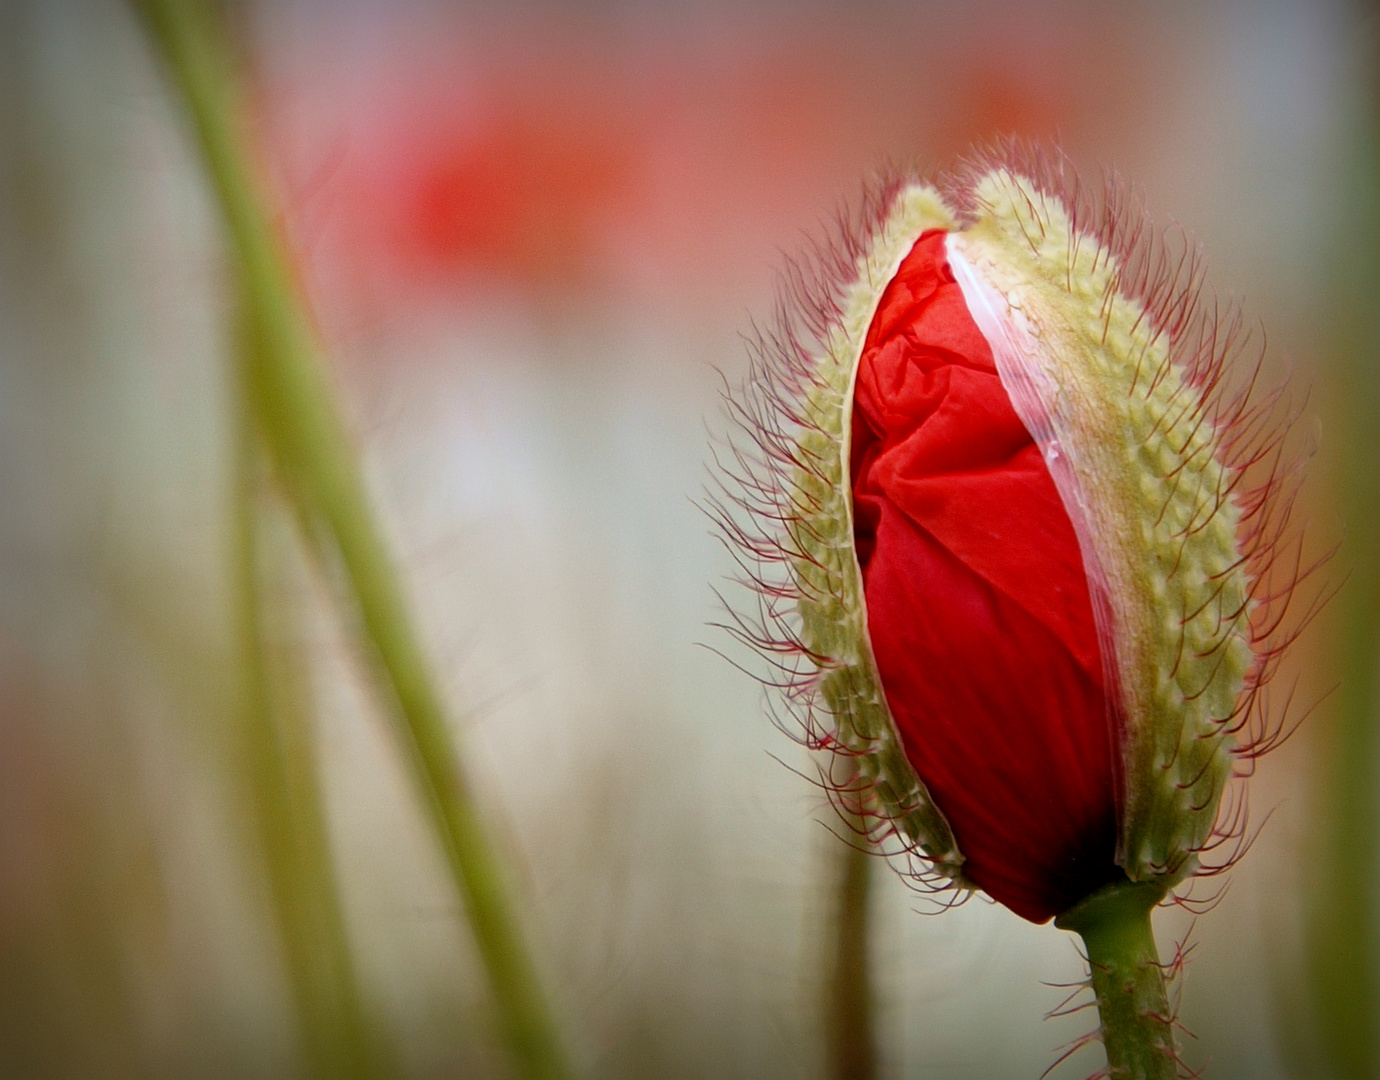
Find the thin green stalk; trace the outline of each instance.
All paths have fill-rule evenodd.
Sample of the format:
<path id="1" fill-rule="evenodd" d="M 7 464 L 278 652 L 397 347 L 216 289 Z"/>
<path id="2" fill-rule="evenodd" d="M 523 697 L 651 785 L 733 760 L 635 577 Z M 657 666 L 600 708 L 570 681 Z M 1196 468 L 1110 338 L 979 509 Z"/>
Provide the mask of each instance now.
<path id="1" fill-rule="evenodd" d="M 1125 883 L 1104 888 L 1059 917 L 1055 926 L 1079 933 L 1085 943 L 1111 1077 L 1117 1080 L 1176 1080 L 1178 1059 L 1164 979 L 1151 926 L 1151 912 L 1163 897 L 1163 889 L 1155 885 Z"/>
<path id="2" fill-rule="evenodd" d="M 373 648 L 400 715 L 404 747 L 441 842 L 489 978 L 507 1042 L 524 1076 L 549 1080 L 569 1075 L 551 1016 L 520 933 L 501 868 L 469 788 L 442 704 L 407 612 L 401 586 L 370 510 L 348 433 L 333 404 L 282 245 L 259 198 L 239 125 L 239 105 L 228 57 L 205 4 L 196 0 L 132 0 L 162 51 L 193 120 L 210 177 L 228 227 L 242 285 L 260 345 L 246 374 L 250 402 L 280 472 L 307 515 L 321 517 L 339 552 L 361 624 Z"/>
<path id="3" fill-rule="evenodd" d="M 834 875 L 834 905 L 825 1006 L 825 1032 L 828 1075 L 834 1080 L 874 1080 L 877 1073 L 877 1044 L 870 944 L 871 934 L 871 895 L 875 855 L 867 838 L 867 823 L 862 813 L 867 796 L 859 788 L 856 767 L 851 767 L 839 786 L 851 805 L 842 815 L 852 834 L 845 843 L 830 845 L 831 865 Z"/>
<path id="4" fill-rule="evenodd" d="M 377 1077 L 385 1073 L 360 999 L 332 865 L 319 785 L 308 697 L 297 656 L 288 654 L 282 626 L 276 634 L 265 628 L 291 614 L 280 601 L 283 590 L 283 536 L 266 535 L 273 524 L 262 496 L 263 463 L 252 415 L 242 400 L 238 408 L 235 513 L 237 527 L 236 592 L 239 599 L 242 687 L 240 735 L 244 745 L 254 809 L 310 1075 L 326 1080 Z"/>
<path id="5" fill-rule="evenodd" d="M 870 934 L 870 887 L 875 857 L 860 836 L 836 847 L 836 899 L 832 967 L 828 988 L 827 1026 L 829 1074 L 834 1080 L 873 1080 L 878 1072 L 869 942 Z"/>
<path id="6" fill-rule="evenodd" d="M 1375 302 L 1380 289 L 1380 79 L 1374 62 L 1380 55 L 1380 15 L 1367 10 L 1360 25 L 1366 94 L 1348 125 L 1346 186 L 1330 277 L 1337 418 L 1332 434 L 1342 472 L 1337 479 L 1347 537 L 1338 562 L 1349 577 L 1336 602 L 1339 606 L 1338 685 L 1330 715 L 1331 729 L 1321 744 L 1316 777 L 1317 827 L 1308 894 L 1309 981 L 1327 1074 L 1343 1080 L 1371 1080 L 1380 1075 L 1380 1001 L 1377 971 L 1376 890 L 1380 839 L 1377 835 L 1377 789 L 1380 785 L 1380 670 L 1380 482 L 1376 469 L 1375 435 L 1380 428 L 1380 313 Z"/>

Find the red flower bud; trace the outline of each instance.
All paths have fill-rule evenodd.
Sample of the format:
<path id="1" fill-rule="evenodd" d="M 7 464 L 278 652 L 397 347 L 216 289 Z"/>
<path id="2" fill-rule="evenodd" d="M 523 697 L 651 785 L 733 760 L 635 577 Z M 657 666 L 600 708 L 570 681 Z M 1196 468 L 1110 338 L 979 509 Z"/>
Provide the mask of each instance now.
<path id="1" fill-rule="evenodd" d="M 1037 921 L 1050 919 L 1120 874 L 1114 860 L 1116 829 L 1112 754 L 1097 632 L 1078 540 L 1040 451 L 1011 404 L 991 354 L 948 264 L 943 231 L 921 236 L 883 293 L 867 334 L 856 379 L 851 447 L 855 534 L 873 652 L 891 714 L 911 763 L 954 831 L 968 880 L 1024 917 Z"/>
<path id="2" fill-rule="evenodd" d="M 738 447 L 714 510 L 760 600 L 756 613 L 739 615 L 729 629 L 770 657 L 774 683 L 812 746 L 849 762 L 833 794 L 923 862 L 923 879 L 985 892 L 1026 918 L 1045 922 L 1111 882 L 1150 882 L 1163 889 L 1220 866 L 1204 856 L 1245 831 L 1240 803 L 1219 814 L 1225 783 L 1277 739 L 1284 717 L 1270 717 L 1262 690 L 1316 604 L 1290 611 L 1293 590 L 1307 574 L 1289 515 L 1300 470 L 1280 450 L 1291 418 L 1283 393 L 1255 394 L 1260 357 L 1237 314 L 1203 302 L 1197 251 L 1155 231 L 1117 182 L 1089 190 L 1057 159 L 1024 149 L 1003 154 L 946 180 L 947 198 L 921 183 L 893 183 L 816 263 L 792 266 L 776 330 L 759 338 L 752 377 L 730 404 L 754 441 Z"/>

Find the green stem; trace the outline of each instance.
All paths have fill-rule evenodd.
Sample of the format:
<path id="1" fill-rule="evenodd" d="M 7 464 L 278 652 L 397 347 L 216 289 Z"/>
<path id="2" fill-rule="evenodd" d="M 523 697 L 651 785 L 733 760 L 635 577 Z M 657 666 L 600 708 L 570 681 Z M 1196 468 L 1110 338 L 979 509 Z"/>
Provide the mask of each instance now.
<path id="1" fill-rule="evenodd" d="M 1056 919 L 1056 926 L 1079 933 L 1086 947 L 1111 1077 L 1115 1080 L 1174 1080 L 1177 1074 L 1177 1054 L 1164 980 L 1151 925 L 1151 912 L 1163 897 L 1165 891 L 1156 885 L 1127 883 L 1107 886 Z"/>
<path id="2" fill-rule="evenodd" d="M 280 634 L 270 635 L 265 628 L 291 612 L 277 610 L 285 584 L 276 572 L 284 567 L 278 537 L 266 535 L 271 522 L 262 495 L 262 455 L 252 417 L 242 401 L 239 408 L 236 500 L 238 545 L 237 576 L 241 631 L 242 709 L 240 728 L 262 848 L 310 1073 L 325 1080 L 374 1077 L 385 1074 L 360 998 L 331 859 L 311 728 L 312 719 L 299 664 Z"/>
<path id="3" fill-rule="evenodd" d="M 864 813 L 866 796 L 860 792 L 855 762 L 851 762 L 847 775 L 841 780 L 840 791 L 847 793 L 847 806 L 839 808 L 850 835 L 845 843 L 829 845 L 836 876 L 829 978 L 825 1006 L 825 1027 L 828 1074 L 833 1080 L 874 1080 L 877 1073 L 876 1032 L 870 944 L 870 916 L 874 853 L 868 839 Z"/>
<path id="4" fill-rule="evenodd" d="M 1380 1075 L 1376 887 L 1380 837 L 1377 833 L 1380 780 L 1380 566 L 1380 481 L 1375 466 L 1375 436 L 1380 427 L 1380 319 L 1375 299 L 1380 288 L 1380 71 L 1380 13 L 1358 9 L 1356 32 L 1362 42 L 1356 61 L 1365 60 L 1364 96 L 1346 129 L 1345 189 L 1336 201 L 1340 228 L 1331 255 L 1328 287 L 1336 399 L 1329 436 L 1340 472 L 1336 482 L 1347 537 L 1331 577 L 1348 579 L 1334 604 L 1340 617 L 1334 636 L 1337 686 L 1315 776 L 1317 819 L 1307 889 L 1310 986 L 1323 1057 L 1336 1080 L 1369 1080 Z"/>
<path id="5" fill-rule="evenodd" d="M 827 1025 L 830 1076 L 835 1080 L 874 1080 L 877 1072 L 873 1001 L 869 944 L 869 896 L 874 855 L 865 846 L 861 835 L 835 847 L 838 851 L 833 968 L 829 986 Z"/>
<path id="6" fill-rule="evenodd" d="M 281 243 L 258 196 L 239 125 L 239 103 L 228 57 L 205 4 L 196 0 L 133 0 L 167 61 L 197 129 L 203 155 L 227 225 L 259 345 L 247 376 L 249 398 L 279 470 L 305 514 L 323 519 L 344 565 L 358 614 L 402 718 L 402 740 L 467 913 L 493 991 L 509 1046 L 526 1077 L 552 1080 L 568 1075 L 555 1027 L 517 923 L 499 863 L 466 780 L 446 716 L 406 610 L 401 586 L 369 509 L 350 439 L 333 402 Z"/>

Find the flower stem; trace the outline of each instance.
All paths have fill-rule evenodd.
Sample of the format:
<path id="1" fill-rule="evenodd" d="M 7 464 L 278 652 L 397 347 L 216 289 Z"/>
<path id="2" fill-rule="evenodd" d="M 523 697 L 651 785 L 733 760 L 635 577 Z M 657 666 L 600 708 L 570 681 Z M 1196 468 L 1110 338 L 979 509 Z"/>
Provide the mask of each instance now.
<path id="1" fill-rule="evenodd" d="M 1151 912 L 1165 894 L 1160 885 L 1127 883 L 1110 885 L 1084 900 L 1056 920 L 1056 926 L 1079 933 L 1085 943 L 1111 1077 L 1115 1080 L 1174 1080 L 1177 1073 L 1177 1056 L 1163 973 L 1151 928 Z"/>
<path id="2" fill-rule="evenodd" d="M 239 126 L 240 107 L 227 51 L 202 0 L 132 0 L 166 59 L 195 125 L 210 178 L 226 221 L 258 347 L 245 374 L 248 398 L 276 465 L 303 517 L 322 520 L 344 567 L 358 618 L 401 719 L 399 734 L 465 909 L 491 985 L 509 1047 L 523 1075 L 534 1080 L 557 1080 L 568 1075 L 553 1021 L 519 929 L 501 867 L 470 790 L 442 703 L 407 611 L 402 588 L 368 504 L 348 433 L 335 408 L 282 245 L 259 198 Z"/>

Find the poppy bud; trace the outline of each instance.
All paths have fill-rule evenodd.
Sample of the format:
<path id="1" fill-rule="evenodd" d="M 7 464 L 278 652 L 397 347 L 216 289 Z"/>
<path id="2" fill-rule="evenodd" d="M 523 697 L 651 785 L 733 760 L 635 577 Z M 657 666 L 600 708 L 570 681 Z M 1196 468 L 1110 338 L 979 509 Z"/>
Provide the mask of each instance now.
<path id="1" fill-rule="evenodd" d="M 1025 918 L 1044 923 L 1110 884 L 1148 883 L 1157 897 L 1206 867 L 1204 854 L 1243 829 L 1239 812 L 1218 821 L 1225 784 L 1273 740 L 1261 691 L 1302 620 L 1283 619 L 1302 572 L 1288 518 L 1298 471 L 1280 452 L 1288 411 L 1281 393 L 1253 394 L 1260 357 L 1239 315 L 1202 300 L 1201 261 L 1193 247 L 1156 232 L 1117 182 L 1087 190 L 1058 158 L 1021 148 L 1005 151 L 936 185 L 893 183 L 868 205 L 863 221 L 810 266 L 794 266 L 776 331 L 760 336 L 749 383 L 732 403 L 757 445 L 738 452 L 735 499 L 753 513 L 719 515 L 761 599 L 756 617 L 740 616 L 734 630 L 772 657 L 776 682 L 812 745 L 850 760 L 843 802 L 865 810 L 942 884 L 983 891 Z"/>

